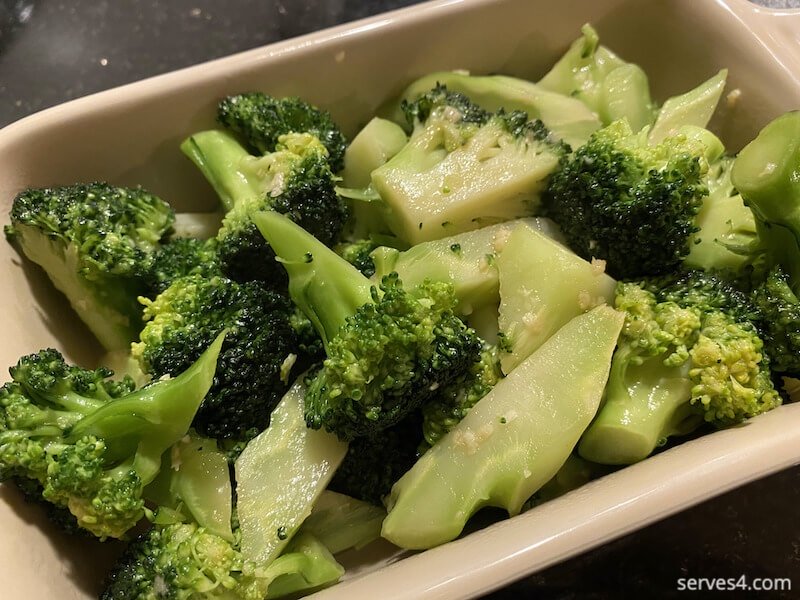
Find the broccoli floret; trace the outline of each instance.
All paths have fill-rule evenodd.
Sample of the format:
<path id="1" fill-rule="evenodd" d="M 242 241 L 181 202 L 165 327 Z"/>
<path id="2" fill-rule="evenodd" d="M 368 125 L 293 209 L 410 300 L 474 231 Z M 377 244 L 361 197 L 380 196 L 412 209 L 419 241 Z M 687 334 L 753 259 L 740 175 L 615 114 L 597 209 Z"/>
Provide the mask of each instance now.
<path id="1" fill-rule="evenodd" d="M 328 164 L 328 152 L 317 138 L 307 133 L 293 133 L 280 136 L 274 151 L 264 155 L 253 156 L 230 134 L 220 131 L 206 131 L 195 134 L 182 144 L 182 149 L 196 164 L 217 192 L 227 213 L 217 237 L 222 268 L 226 276 L 237 281 L 259 280 L 276 289 L 285 288 L 286 275 L 274 259 L 274 255 L 250 220 L 250 214 L 260 210 L 274 210 L 291 218 L 328 245 L 335 243 L 347 220 L 348 206 L 337 196 L 334 185 L 335 179 Z"/>
<path id="2" fill-rule="evenodd" d="M 564 160 L 560 169 L 552 178 L 544 200 L 546 213 L 559 224 L 571 248 L 584 259 L 599 258 L 607 260 L 607 270 L 614 278 L 629 278 L 662 274 L 674 270 L 688 253 L 690 236 L 697 230 L 695 218 L 707 193 L 704 176 L 708 168 L 707 154 L 722 147 L 711 133 L 692 129 L 668 138 L 656 145 L 648 145 L 645 131 L 636 135 L 625 120 L 620 120 L 595 133 L 586 144 Z"/>
<path id="3" fill-rule="evenodd" d="M 322 544 L 309 534 L 297 536 L 283 554 L 267 567 L 256 566 L 244 559 L 236 544 L 228 541 L 193 523 L 177 523 L 162 527 L 156 527 L 131 544 L 107 579 L 101 600 L 153 600 L 157 598 L 188 600 L 195 598 L 217 598 L 249 600 L 280 597 L 290 593 L 313 589 L 336 582 L 344 571 Z"/>
<path id="4" fill-rule="evenodd" d="M 343 242 L 335 246 L 334 250 L 343 258 L 358 269 L 361 273 L 367 277 L 371 277 L 375 274 L 376 268 L 370 253 L 381 245 L 371 239 L 363 239 L 350 242 Z"/>
<path id="5" fill-rule="evenodd" d="M 262 212 L 252 217 L 289 273 L 289 291 L 294 303 L 304 311 L 322 337 L 327 356 L 323 366 L 310 383 L 305 405 L 307 423 L 314 428 L 323 427 L 345 440 L 378 432 L 402 420 L 433 395 L 437 387 L 448 385 L 479 359 L 480 340 L 453 312 L 456 301 L 451 284 L 430 281 L 409 290 L 405 290 L 395 274 L 386 276 L 379 289 L 351 265 L 290 220 L 274 212 Z"/>
<path id="6" fill-rule="evenodd" d="M 800 301 L 792 289 L 787 275 L 780 266 L 775 266 L 763 282 L 753 290 L 751 298 L 761 317 L 761 328 L 764 333 L 763 337 L 767 354 L 770 356 L 772 370 L 777 373 L 800 374 Z"/>
<path id="7" fill-rule="evenodd" d="M 344 136 L 328 112 L 315 107 L 296 97 L 290 97 L 278 99 L 259 92 L 252 92 L 228 97 L 222 100 L 218 107 L 218 121 L 226 128 L 242 136 L 251 151 L 258 154 L 265 154 L 276 150 L 280 142 L 280 136 L 290 133 L 310 133 L 320 140 L 327 150 L 332 171 L 337 173 L 342 169 L 347 142 Z"/>
<path id="8" fill-rule="evenodd" d="M 410 469 L 419 457 L 419 448 L 424 442 L 422 434 L 422 419 L 420 413 L 416 412 L 399 423 L 373 435 L 357 438 L 350 442 L 347 453 L 330 484 L 329 489 L 339 492 L 370 503 L 376 506 L 382 506 L 383 499 L 390 491 L 393 484 L 406 472 Z"/>
<path id="9" fill-rule="evenodd" d="M 500 352 L 496 346 L 485 344 L 479 362 L 472 365 L 469 371 L 447 386 L 438 391 L 437 395 L 423 406 L 423 428 L 425 443 L 429 446 L 433 446 L 458 423 L 459 423 L 473 406 L 494 387 L 503 376 L 500 367 Z"/>
<path id="10" fill-rule="evenodd" d="M 268 425 L 271 411 L 289 387 L 291 372 L 298 357 L 303 363 L 297 334 L 291 323 L 292 308 L 288 298 L 266 289 L 258 282 L 237 283 L 219 275 L 208 279 L 196 274 L 178 279 L 153 301 L 145 300 L 144 317 L 146 324 L 140 335 L 140 342 L 132 344 L 132 354 L 139 362 L 143 370 L 155 379 L 167 375 L 175 375 L 191 364 L 216 335 L 224 329 L 228 331 L 220 356 L 212 387 L 194 419 L 193 425 L 201 435 L 216 438 L 248 439 Z"/>
<path id="11" fill-rule="evenodd" d="M 144 293 L 153 253 L 174 222 L 174 213 L 166 203 L 141 188 L 132 189 L 113 186 L 106 183 L 91 183 L 60 187 L 25 190 L 14 199 L 11 211 L 11 225 L 5 229 L 8 239 L 19 244 L 26 256 L 45 270 L 55 286 L 64 293 L 77 313 L 107 350 L 123 349 L 133 340 L 141 327 L 140 308 L 136 300 L 137 296 Z"/>
<path id="12" fill-rule="evenodd" d="M 581 457 L 604 464 L 628 464 L 645 458 L 671 436 L 688 434 L 705 422 L 719 428 L 734 425 L 778 406 L 782 401 L 772 384 L 769 360 L 763 351 L 763 341 L 753 321 L 758 314 L 742 293 L 710 274 L 692 270 L 684 275 L 618 284 L 615 306 L 627 315 L 618 348 L 614 355 L 605 404 L 583 437 L 579 449 Z"/>
<path id="13" fill-rule="evenodd" d="M 372 185 L 386 205 L 386 220 L 393 233 L 406 243 L 414 244 L 471 230 L 493 223 L 529 215 L 537 208 L 540 194 L 550 173 L 554 171 L 567 148 L 563 143 L 555 141 L 540 120 L 530 121 L 523 111 L 490 113 L 474 104 L 465 96 L 438 86 L 412 102 L 404 102 L 403 110 L 414 128 L 408 143 L 398 153 L 372 173 Z"/>
<path id="14" fill-rule="evenodd" d="M 153 298 L 164 291 L 178 278 L 189 275 L 199 275 L 206 279 L 221 274 L 221 267 L 218 254 L 218 244 L 215 239 L 177 238 L 161 246 L 153 255 L 153 260 L 149 272 L 146 297 Z"/>
<path id="15" fill-rule="evenodd" d="M 159 473 L 162 453 L 185 435 L 196 411 L 211 384 L 221 341 L 221 337 L 188 369 L 171 380 L 160 381 L 133 392 L 131 380 L 107 381 L 112 374 L 106 369 L 89 370 L 68 366 L 56 350 L 46 350 L 24 357 L 11 370 L 12 381 L 0 388 L 0 476 L 4 479 L 21 477 L 42 486 L 42 498 L 67 509 L 76 517 L 78 525 L 102 539 L 122 537 L 146 514 L 141 490 Z"/>

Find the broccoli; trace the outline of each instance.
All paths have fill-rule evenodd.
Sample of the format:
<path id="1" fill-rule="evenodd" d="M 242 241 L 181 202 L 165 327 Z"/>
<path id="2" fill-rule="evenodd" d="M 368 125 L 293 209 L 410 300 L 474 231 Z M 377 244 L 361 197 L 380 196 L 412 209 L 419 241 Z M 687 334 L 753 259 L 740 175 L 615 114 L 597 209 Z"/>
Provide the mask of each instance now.
<path id="1" fill-rule="evenodd" d="M 106 183 L 90 183 L 60 187 L 25 190 L 14 199 L 11 210 L 11 225 L 5 228 L 8 238 L 19 245 L 26 256 L 45 270 L 56 288 L 64 293 L 79 316 L 108 351 L 126 347 L 136 336 L 141 327 L 140 310 L 136 297 L 145 292 L 152 255 L 174 222 L 174 212 L 164 201 L 140 188 L 131 189 L 113 186 Z"/>
<path id="2" fill-rule="evenodd" d="M 222 340 L 221 335 L 188 370 L 171 379 L 157 382 L 135 391 L 131 380 L 110 381 L 111 372 L 105 369 L 87 370 L 68 365 L 56 350 L 45 350 L 23 357 L 10 371 L 13 380 L 0 388 L 0 477 L 31 480 L 42 487 L 42 498 L 56 505 L 65 507 L 76 517 L 78 525 L 102 539 L 123 537 L 146 513 L 141 489 L 156 477 L 160 469 L 162 453 L 186 434 L 193 416 L 210 386 Z"/>
<path id="3" fill-rule="evenodd" d="M 626 282 L 618 284 L 615 306 L 627 315 L 618 348 L 614 355 L 605 404 L 581 440 L 579 451 L 582 458 L 604 464 L 628 464 L 646 458 L 672 435 L 687 435 L 705 422 L 719 428 L 734 425 L 781 405 L 781 399 L 772 384 L 769 360 L 763 351 L 763 340 L 753 323 L 758 315 L 746 296 L 715 276 L 699 271 L 692 271 L 681 275 L 650 279 L 642 282 Z"/>
<path id="4" fill-rule="evenodd" d="M 512 515 L 517 514 L 531 495 L 555 476 L 570 455 L 575 444 L 597 410 L 602 397 L 612 355 L 623 320 L 623 316 L 604 304 L 573 319 L 526 359 L 477 403 L 457 425 L 420 458 L 393 487 L 387 502 L 388 515 L 383 524 L 381 536 L 404 548 L 428 548 L 451 540 L 460 534 L 468 519 L 480 508 L 490 506 L 504 508 Z"/>
<path id="5" fill-rule="evenodd" d="M 683 261 L 683 265 L 690 269 L 699 269 L 714 272 L 727 279 L 746 283 L 755 258 L 754 248 L 758 242 L 755 221 L 752 211 L 746 207 L 741 197 L 734 189 L 730 179 L 733 158 L 725 157 L 712 163 L 706 176 L 706 181 L 709 192 L 695 218 L 696 231 L 690 237 L 688 254 Z"/>
<path id="6" fill-rule="evenodd" d="M 227 97 L 218 104 L 217 120 L 226 128 L 242 136 L 248 147 L 253 153 L 264 154 L 275 151 L 279 147 L 281 135 L 292 133 L 308 133 L 318 138 L 327 150 L 332 172 L 339 172 L 343 167 L 347 141 L 328 112 L 315 107 L 296 97 L 290 97 L 278 99 L 259 92 L 252 92 Z"/>
<path id="7" fill-rule="evenodd" d="M 540 88 L 579 100 L 600 117 L 603 124 L 607 125 L 621 118 L 626 118 L 635 132 L 653 124 L 655 117 L 655 106 L 651 99 L 647 74 L 635 64 L 628 63 L 604 46 L 599 44 L 599 37 L 592 25 L 586 24 L 581 29 L 582 36 L 573 42 L 565 54 L 537 84 Z"/>
<path id="8" fill-rule="evenodd" d="M 349 443 L 348 451 L 330 484 L 328 489 L 348 495 L 376 506 L 382 506 L 383 499 L 390 491 L 393 484 L 406 472 L 410 469 L 419 457 L 419 447 L 424 444 L 422 420 L 418 410 L 400 422 L 372 435 L 358 437 Z"/>
<path id="9" fill-rule="evenodd" d="M 304 361 L 297 332 L 292 325 L 292 308 L 288 298 L 266 289 L 258 282 L 237 283 L 222 276 L 214 276 L 207 280 L 201 273 L 179 278 L 154 300 L 143 299 L 145 325 L 140 335 L 140 341 L 132 345 L 132 354 L 140 363 L 142 370 L 156 378 L 179 373 L 194 361 L 215 336 L 225 328 L 228 332 L 220 356 L 212 387 L 193 421 L 193 426 L 203 435 L 215 438 L 248 439 L 268 425 L 270 413 L 289 386 L 291 372 L 297 360 Z"/>
<path id="10" fill-rule="evenodd" d="M 213 130 L 197 133 L 186 140 L 180 147 L 199 168 L 217 192 L 227 213 L 217 236 L 219 254 L 224 275 L 236 281 L 258 280 L 277 289 L 285 288 L 285 275 L 264 240 L 250 220 L 251 212 L 270 209 L 287 215 L 329 246 L 336 242 L 348 218 L 347 205 L 336 194 L 334 177 L 328 164 L 328 152 L 316 137 L 307 133 L 292 133 L 280 136 L 274 151 L 264 155 L 253 156 L 232 136 L 226 132 Z"/>
<path id="11" fill-rule="evenodd" d="M 386 220 L 393 233 L 406 243 L 415 244 L 479 228 L 484 225 L 529 215 L 537 208 L 540 194 L 548 177 L 556 168 L 567 147 L 553 139 L 541 121 L 529 121 L 526 113 L 519 111 L 490 113 L 474 104 L 464 95 L 450 91 L 445 86 L 438 86 L 412 102 L 402 104 L 407 118 L 414 127 L 409 142 L 390 160 L 372 172 L 372 185 L 386 205 Z"/>
<path id="12" fill-rule="evenodd" d="M 472 365 L 469 371 L 447 386 L 440 389 L 435 397 L 422 407 L 424 442 L 429 446 L 433 446 L 465 417 L 469 410 L 497 384 L 503 377 L 500 367 L 500 351 L 496 346 L 484 344 L 480 361 Z"/>
<path id="13" fill-rule="evenodd" d="M 548 90 L 541 86 L 522 79 L 501 75 L 477 76 L 458 71 L 442 71 L 428 74 L 410 84 L 396 101 L 384 109 L 388 117 L 397 123 L 407 126 L 414 125 L 406 122 L 402 108 L 403 101 L 412 102 L 439 84 L 446 86 L 449 91 L 463 94 L 480 107 L 490 111 L 523 111 L 531 117 L 540 119 L 555 137 L 574 147 L 578 147 L 586 142 L 591 134 L 602 126 L 595 112 L 578 99 L 569 95 Z"/>
<path id="14" fill-rule="evenodd" d="M 752 291 L 751 299 L 759 313 L 765 348 L 771 360 L 771 367 L 774 372 L 796 375 L 800 374 L 800 301 L 790 285 L 788 276 L 778 264 L 770 272 L 764 281 Z"/>
<path id="15" fill-rule="evenodd" d="M 379 247 L 379 244 L 371 239 L 361 239 L 349 242 L 343 242 L 335 246 L 334 250 L 343 258 L 358 269 L 361 273 L 367 277 L 372 277 L 375 273 L 376 269 L 374 261 L 370 255 L 372 251 Z"/>
<path id="16" fill-rule="evenodd" d="M 310 427 L 327 429 L 345 440 L 376 433 L 399 422 L 414 411 L 441 386 L 445 386 L 465 372 L 478 360 L 481 344 L 476 334 L 453 313 L 456 302 L 451 284 L 427 281 L 412 289 L 405 290 L 395 274 L 387 275 L 378 288 L 351 265 L 286 217 L 272 211 L 255 214 L 253 219 L 289 273 L 289 292 L 295 304 L 305 312 L 321 336 L 327 355 L 323 367 L 311 380 L 305 403 L 306 419 Z"/>
<path id="17" fill-rule="evenodd" d="M 307 591 L 336 582 L 344 571 L 324 546 L 310 534 L 296 536 L 280 557 L 266 567 L 257 566 L 244 559 L 235 542 L 231 542 L 194 523 L 175 523 L 165 526 L 157 526 L 131 544 L 116 566 L 108 576 L 101 600 L 152 600 L 158 598 L 174 598 L 178 600 L 188 600 L 192 598 L 217 598 L 249 600 L 280 597 L 294 592 Z"/>
<path id="18" fill-rule="evenodd" d="M 689 252 L 689 239 L 697 229 L 695 218 L 707 193 L 704 177 L 708 169 L 708 159 L 721 153 L 722 145 L 710 132 L 693 128 L 684 130 L 656 145 L 648 145 L 645 132 L 636 135 L 625 120 L 615 122 L 594 134 L 586 145 L 564 160 L 559 171 L 553 176 L 544 198 L 545 212 L 559 224 L 571 248 L 584 259 L 599 258 L 606 260 L 609 274 L 617 279 L 663 274 L 674 270 Z"/>
<path id="19" fill-rule="evenodd" d="M 177 238 L 164 244 L 154 252 L 152 262 L 148 270 L 146 291 L 143 296 L 152 299 L 164 291 L 178 278 L 189 275 L 199 275 L 204 278 L 210 278 L 217 275 L 221 275 L 221 267 L 218 254 L 218 242 L 213 238 L 205 240 L 193 238 Z"/>
<path id="20" fill-rule="evenodd" d="M 754 215 L 758 239 L 754 252 L 757 256 L 757 268 L 753 277 L 753 300 L 761 312 L 767 352 L 773 360 L 773 371 L 791 374 L 800 374 L 800 338 L 798 334 L 800 279 L 800 145 L 800 112 L 794 111 L 781 116 L 766 126 L 755 139 L 742 150 L 734 162 L 731 174 L 732 182 Z"/>

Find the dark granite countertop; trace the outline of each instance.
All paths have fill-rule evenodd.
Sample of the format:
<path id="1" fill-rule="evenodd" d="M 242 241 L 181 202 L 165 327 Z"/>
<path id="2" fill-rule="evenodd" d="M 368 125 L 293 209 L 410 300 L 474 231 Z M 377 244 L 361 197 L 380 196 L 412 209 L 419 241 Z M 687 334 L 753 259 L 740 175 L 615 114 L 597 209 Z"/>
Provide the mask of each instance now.
<path id="1" fill-rule="evenodd" d="M 413 4 L 416 0 L 234 0 L 224 3 L 212 0 L 0 0 L 0 126 L 46 107 L 102 89 L 387 10 Z M 795 590 L 769 597 L 800 598 L 800 467 L 795 467 L 728 493 L 491 594 L 490 598 L 637 598 L 650 599 L 708 595 L 677 591 L 679 577 L 790 577 Z M 800 6 L 800 0 L 761 2 L 775 7 Z"/>

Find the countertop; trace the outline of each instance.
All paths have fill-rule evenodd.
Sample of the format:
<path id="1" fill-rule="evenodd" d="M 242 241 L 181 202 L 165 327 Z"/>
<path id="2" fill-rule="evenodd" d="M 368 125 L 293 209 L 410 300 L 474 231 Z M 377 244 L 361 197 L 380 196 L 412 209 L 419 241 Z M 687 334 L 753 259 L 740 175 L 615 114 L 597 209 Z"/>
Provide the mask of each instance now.
<path id="1" fill-rule="evenodd" d="M 126 0 L 106 1 L 0 0 L 0 127 L 36 111 L 96 91 L 387 10 L 413 4 L 416 0 L 232 0 L 224 3 L 211 0 Z M 762 597 L 800 598 L 800 466 L 745 486 L 495 592 L 486 598 L 514 598 L 571 599 L 708 597 L 704 594 L 678 591 L 678 578 L 703 577 L 792 578 L 794 591 Z M 800 6 L 800 0 L 760 2 L 775 7 Z M 741 597 L 755 597 L 751 591 Z"/>

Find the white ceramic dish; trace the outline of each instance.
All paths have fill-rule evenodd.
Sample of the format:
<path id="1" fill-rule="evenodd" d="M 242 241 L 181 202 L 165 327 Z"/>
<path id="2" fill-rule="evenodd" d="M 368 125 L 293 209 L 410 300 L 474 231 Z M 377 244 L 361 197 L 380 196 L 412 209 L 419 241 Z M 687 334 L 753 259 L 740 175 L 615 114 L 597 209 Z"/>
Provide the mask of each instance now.
<path id="1" fill-rule="evenodd" d="M 215 101 L 224 94 L 257 88 L 276 94 L 298 94 L 330 109 L 349 132 L 365 121 L 375 108 L 416 76 L 445 68 L 467 68 L 475 72 L 500 72 L 535 79 L 560 55 L 585 21 L 596 24 L 603 42 L 650 73 L 656 99 L 690 88 L 724 66 L 730 68 L 729 87 L 742 90 L 738 102 L 724 106 L 714 125 L 732 150 L 749 140 L 772 116 L 800 106 L 800 13 L 768 11 L 741 0 L 584 0 L 446 0 L 425 4 L 229 57 L 78 100 L 29 117 L 0 131 L 0 201 L 6 211 L 15 193 L 25 187 L 103 178 L 121 184 L 143 184 L 185 211 L 213 206 L 211 192 L 176 147 L 186 134 L 211 125 Z M 800 405 L 785 406 L 746 425 L 692 441 L 605 478 L 529 512 L 428 552 L 403 558 L 380 546 L 350 558 L 353 565 L 346 582 L 320 593 L 319 598 L 461 598 L 475 596 L 751 480 L 800 462 Z M 86 598 L 96 594 L 103 566 L 112 558 L 114 546 L 71 540 L 48 530 L 35 510 L 25 506 L 13 490 L 0 487 L 0 566 L 5 598 Z M 58 347 L 72 360 L 90 362 L 98 356 L 94 342 L 39 271 L 23 262 L 8 245 L 0 243 L 0 297 L 4 343 L 0 348 L 0 365 L 12 365 L 20 355 L 48 346 Z"/>

